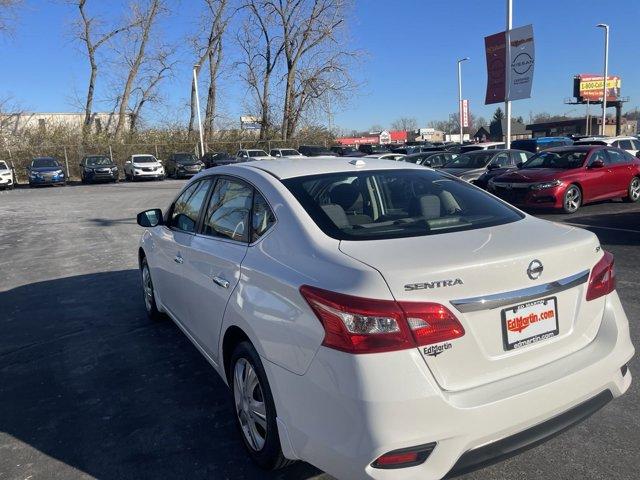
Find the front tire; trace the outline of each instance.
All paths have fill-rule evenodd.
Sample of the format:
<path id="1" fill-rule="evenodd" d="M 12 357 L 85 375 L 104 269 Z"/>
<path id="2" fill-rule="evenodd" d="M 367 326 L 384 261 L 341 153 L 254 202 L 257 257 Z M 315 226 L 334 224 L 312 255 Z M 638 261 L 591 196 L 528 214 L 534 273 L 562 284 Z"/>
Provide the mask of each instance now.
<path id="1" fill-rule="evenodd" d="M 582 193 L 578 186 L 573 184 L 568 186 L 563 196 L 563 210 L 565 213 L 572 214 L 578 210 L 582 204 Z"/>
<path id="2" fill-rule="evenodd" d="M 157 309 L 154 286 L 151 278 L 150 269 L 146 257 L 144 257 L 141 262 L 141 278 L 143 290 L 143 298 L 147 315 L 150 319 L 156 321 L 162 318 L 161 312 Z"/>
<path id="3" fill-rule="evenodd" d="M 272 395 L 263 366 L 258 354 L 252 344 L 246 341 L 238 344 L 233 353 L 230 361 L 229 382 L 232 390 L 234 411 L 237 425 L 247 452 L 254 462 L 262 468 L 268 470 L 273 470 L 285 467 L 294 462 L 284 457 L 281 449 L 276 420 L 276 411 Z"/>
<path id="4" fill-rule="evenodd" d="M 628 193 L 624 200 L 626 202 L 630 203 L 634 203 L 640 200 L 640 177 L 634 177 L 631 181 L 628 188 Z"/>

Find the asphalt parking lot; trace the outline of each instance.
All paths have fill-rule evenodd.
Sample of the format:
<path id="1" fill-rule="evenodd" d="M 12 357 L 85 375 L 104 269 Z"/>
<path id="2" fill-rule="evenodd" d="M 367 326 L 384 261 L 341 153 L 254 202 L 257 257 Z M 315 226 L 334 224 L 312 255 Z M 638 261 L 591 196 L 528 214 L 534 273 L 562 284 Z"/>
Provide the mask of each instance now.
<path id="1" fill-rule="evenodd" d="M 233 419 L 226 387 L 183 334 L 169 321 L 150 324 L 145 315 L 138 281 L 136 247 L 140 231 L 135 222 L 135 213 L 150 207 L 165 207 L 184 181 L 166 181 L 16 190 L 0 193 L 0 479 L 151 479 L 166 478 L 215 479 L 326 479 L 330 478 L 303 462 L 270 475 L 254 467 L 244 453 Z M 609 480 L 638 478 L 640 463 L 640 392 L 637 379 L 627 394 L 568 432 L 509 460 L 459 478 L 472 479 L 530 480 L 551 479 Z M 637 347 L 640 343 L 640 206 L 609 202 L 585 207 L 573 216 L 545 214 L 545 218 L 588 228 L 598 234 L 604 247 L 616 254 L 618 289 L 631 324 L 631 335 Z M 630 364 L 631 373 L 640 372 L 638 356 Z"/>

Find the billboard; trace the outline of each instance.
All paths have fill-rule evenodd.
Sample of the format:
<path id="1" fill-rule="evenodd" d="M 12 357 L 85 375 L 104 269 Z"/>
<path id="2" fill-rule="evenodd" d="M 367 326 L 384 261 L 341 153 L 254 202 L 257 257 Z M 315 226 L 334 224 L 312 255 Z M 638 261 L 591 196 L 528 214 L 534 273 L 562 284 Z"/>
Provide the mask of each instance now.
<path id="1" fill-rule="evenodd" d="M 260 125 L 260 119 L 255 116 L 250 116 L 240 116 L 240 126 L 242 130 L 259 130 L 261 126 Z"/>
<path id="2" fill-rule="evenodd" d="M 604 77 L 602 75 L 584 74 L 579 74 L 574 77 L 574 96 L 580 102 L 601 102 L 603 95 L 603 81 Z M 607 76 L 607 101 L 616 101 L 620 96 L 621 80 L 619 76 Z"/>

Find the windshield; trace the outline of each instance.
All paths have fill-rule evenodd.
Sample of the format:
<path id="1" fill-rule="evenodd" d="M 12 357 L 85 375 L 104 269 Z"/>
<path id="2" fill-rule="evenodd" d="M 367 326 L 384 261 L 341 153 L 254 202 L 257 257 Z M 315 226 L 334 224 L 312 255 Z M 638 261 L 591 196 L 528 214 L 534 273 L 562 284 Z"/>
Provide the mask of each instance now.
<path id="1" fill-rule="evenodd" d="M 294 178 L 282 182 L 290 190 L 316 223 L 327 235 L 340 240 L 366 240 L 430 235 L 481 228 L 513 222 L 524 217 L 517 211 L 464 182 L 430 170 L 402 169 L 359 172 L 344 172 Z"/>
<path id="2" fill-rule="evenodd" d="M 445 165 L 445 168 L 466 168 L 470 169 L 475 168 L 482 168 L 486 166 L 492 158 L 494 154 L 493 152 L 487 152 L 483 151 L 478 153 L 470 154 L 463 154 L 458 156 L 453 160 Z"/>
<path id="3" fill-rule="evenodd" d="M 37 158 L 32 161 L 32 162 L 31 166 L 36 168 L 49 167 L 59 167 L 59 165 L 55 159 L 51 158 Z"/>
<path id="4" fill-rule="evenodd" d="M 183 154 L 175 154 L 173 157 L 176 163 L 197 163 L 198 161 L 195 155 L 191 154 L 185 154 L 187 153 Z"/>
<path id="5" fill-rule="evenodd" d="M 248 153 L 249 157 L 255 157 L 268 156 L 268 155 L 265 151 L 261 150 L 249 150 Z"/>
<path id="6" fill-rule="evenodd" d="M 140 156 L 134 156 L 133 158 L 133 162 L 136 163 L 154 163 L 158 161 L 151 155 L 142 155 Z"/>
<path id="7" fill-rule="evenodd" d="M 8 166 L 7 165 L 4 161 L 0 161 L 0 170 L 8 170 Z"/>
<path id="8" fill-rule="evenodd" d="M 522 165 L 521 169 L 540 168 L 567 169 L 572 169 L 581 167 L 584 164 L 588 151 L 560 151 L 558 152 L 544 151 L 531 157 L 527 162 Z"/>
<path id="9" fill-rule="evenodd" d="M 91 157 L 87 157 L 86 161 L 86 165 L 90 166 L 97 165 L 111 165 L 111 161 L 109 157 L 101 156 L 95 156 Z"/>

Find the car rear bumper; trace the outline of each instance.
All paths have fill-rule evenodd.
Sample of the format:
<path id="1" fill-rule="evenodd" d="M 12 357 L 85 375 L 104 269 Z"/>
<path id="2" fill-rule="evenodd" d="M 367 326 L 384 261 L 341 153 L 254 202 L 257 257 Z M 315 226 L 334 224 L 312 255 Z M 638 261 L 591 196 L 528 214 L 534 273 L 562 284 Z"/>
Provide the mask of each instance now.
<path id="1" fill-rule="evenodd" d="M 454 392 L 444 391 L 437 385 L 417 349 L 371 355 L 350 355 L 321 347 L 305 375 L 296 375 L 266 360 L 265 364 L 274 393 L 284 451 L 288 456 L 305 460 L 340 479 L 441 479 L 453 470 L 464 470 L 543 440 L 580 420 L 581 415 L 597 410 L 607 395 L 618 397 L 628 390 L 632 374 L 620 370 L 634 354 L 629 335 L 628 322 L 616 292 L 608 296 L 601 326 L 594 340 L 584 348 L 564 358 L 522 374 L 464 391 Z M 389 451 L 436 442 L 437 446 L 422 465 L 398 469 L 378 469 L 370 466 L 375 459 Z M 515 447 L 508 447 L 504 439 L 515 442 Z"/>

